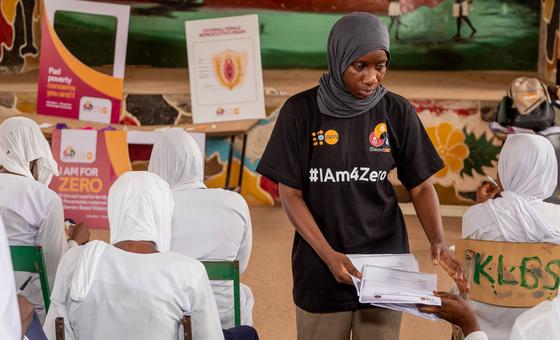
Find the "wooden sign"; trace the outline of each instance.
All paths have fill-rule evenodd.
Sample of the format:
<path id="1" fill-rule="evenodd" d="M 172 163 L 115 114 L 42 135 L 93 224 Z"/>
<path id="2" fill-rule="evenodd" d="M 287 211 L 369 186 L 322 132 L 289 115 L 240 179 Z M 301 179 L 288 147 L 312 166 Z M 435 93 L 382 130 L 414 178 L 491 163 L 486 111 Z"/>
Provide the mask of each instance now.
<path id="1" fill-rule="evenodd" d="M 556 296 L 560 282 L 560 246 L 547 243 L 518 243 L 472 240 L 459 240 L 456 245 L 456 257 L 464 264 L 471 290 L 469 296 L 472 300 L 500 306 L 513 307 L 532 307 L 543 301 L 550 300 Z"/>

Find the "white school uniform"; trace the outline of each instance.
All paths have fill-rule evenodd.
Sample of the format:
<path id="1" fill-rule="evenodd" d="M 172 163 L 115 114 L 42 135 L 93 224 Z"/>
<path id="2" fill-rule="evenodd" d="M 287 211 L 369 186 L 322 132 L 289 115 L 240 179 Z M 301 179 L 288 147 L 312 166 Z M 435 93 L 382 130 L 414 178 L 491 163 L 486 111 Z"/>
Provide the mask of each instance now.
<path id="1" fill-rule="evenodd" d="M 127 252 L 113 246 L 107 246 L 99 260 L 89 292 L 83 301 L 72 301 L 71 292 L 72 278 L 79 264 L 79 259 L 86 251 L 86 246 L 72 248 L 67 253 L 60 264 L 55 286 L 52 295 L 52 303 L 44 327 L 45 332 L 49 339 L 54 339 L 55 332 L 54 321 L 57 316 L 64 316 L 66 323 L 66 340 L 97 340 L 111 339 L 128 340 L 178 340 L 179 324 L 183 314 L 191 314 L 193 340 L 222 340 L 223 336 L 213 295 L 205 269 L 201 263 L 193 259 L 171 252 L 148 254 L 139 254 Z"/>
<path id="2" fill-rule="evenodd" d="M 203 182 L 202 155 L 194 139 L 183 130 L 175 128 L 164 131 L 154 146 L 149 166 L 149 171 L 155 173 L 168 182 L 172 190 L 176 208 L 173 213 L 171 250 L 197 259 L 201 261 L 222 260 L 231 261 L 238 260 L 240 265 L 240 273 L 246 270 L 249 261 L 252 244 L 252 230 L 250 214 L 247 204 L 241 195 L 234 192 L 218 189 L 207 189 Z M 234 326 L 233 285 L 231 281 L 211 281 L 219 311 L 222 328 L 227 329 Z M 248 286 L 241 284 L 240 298 L 241 306 L 241 324 L 252 325 L 252 310 L 254 303 L 253 294 Z"/>
<path id="3" fill-rule="evenodd" d="M 6 231 L 10 245 L 28 245 L 33 246 L 38 245 L 42 246 L 44 254 L 49 286 L 53 286 L 57 267 L 60 260 L 68 248 L 64 227 L 64 219 L 62 203 L 58 195 L 43 184 L 29 178 L 18 175 L 0 173 L 0 218 L 6 227 Z M 44 303 L 38 274 L 19 272 L 15 273 L 17 287 L 20 287 L 31 276 L 31 280 L 26 286 L 22 293 L 30 302 L 34 304 L 40 318 L 44 320 Z"/>
<path id="4" fill-rule="evenodd" d="M 557 176 L 557 163 L 555 153 L 551 143 L 542 136 L 534 135 L 517 134 L 509 136 L 502 149 L 498 165 L 499 176 L 504 190 L 500 197 L 469 208 L 463 217 L 462 238 L 495 241 L 518 242 L 546 242 L 560 244 L 560 206 L 544 202 L 543 199 L 550 197 L 556 188 Z M 507 340 L 516 318 L 525 312 L 527 308 L 500 307 L 479 302 L 471 301 L 483 330 L 491 340 Z"/>
<path id="5" fill-rule="evenodd" d="M 560 340 L 560 299 L 557 297 L 550 301 L 545 301 L 527 311 L 517 318 L 515 322 L 511 333 L 510 340 L 532 340 L 537 339 Z"/>
<path id="6" fill-rule="evenodd" d="M 171 250 L 197 259 L 201 261 L 222 260 L 232 261 L 239 260 L 240 272 L 245 271 L 249 261 L 252 243 L 252 231 L 249 210 L 244 199 L 237 193 L 220 189 L 187 189 L 174 191 L 173 196 L 176 203 L 172 224 L 173 228 Z M 231 281 L 210 281 L 218 307 L 222 328 L 227 329 L 234 326 L 233 285 Z M 252 311 L 254 303 L 253 294 L 248 286 L 241 284 L 240 292 L 241 312 L 241 324 L 246 325 L 252 325 Z"/>
<path id="7" fill-rule="evenodd" d="M 168 184 L 156 175 L 146 172 L 127 172 L 119 177 L 109 191 L 108 208 L 111 245 L 124 241 L 146 241 L 153 242 L 158 253 L 142 254 L 128 252 L 100 241 L 93 241 L 84 246 L 71 249 L 61 260 L 51 298 L 52 303 L 44 328 L 49 339 L 55 334 L 54 321 L 57 316 L 64 317 L 66 339 L 94 340 L 109 339 L 132 340 L 176 340 L 179 333 L 179 323 L 183 314 L 191 315 L 193 340 L 222 340 L 223 336 L 215 302 L 205 269 L 199 261 L 169 251 L 171 239 L 171 221 L 174 203 Z"/>
<path id="8" fill-rule="evenodd" d="M 484 332 L 480 331 L 476 331 L 478 332 L 473 332 L 466 336 L 464 340 L 488 340 L 488 339 L 487 335 Z"/>
<path id="9" fill-rule="evenodd" d="M 16 290 L 15 283 L 13 279 L 13 274 L 12 263 L 7 239 L 4 227 L 2 222 L 0 219 L 0 278 L 2 278 L 0 281 L 0 339 L 11 340 L 20 340 L 22 334 L 20 317 L 19 312 L 19 308 L 16 296 Z"/>
<path id="10" fill-rule="evenodd" d="M 49 283 L 52 288 L 58 262 L 68 247 L 66 241 L 62 203 L 60 199 L 48 186 L 53 176 L 58 174 L 57 165 L 51 153 L 50 146 L 36 123 L 31 119 L 20 117 L 13 117 L 5 120 L 0 126 L 0 166 L 13 174 L 0 173 L 0 218 L 4 223 L 10 245 L 39 245 L 43 247 Z M 32 274 L 32 281 L 28 283 L 22 294 L 34 305 L 40 318 L 44 320 L 44 312 L 43 299 L 38 275 Z M 16 273 L 16 283 L 18 287 L 30 277 L 30 273 Z M 36 181 L 30 170 L 30 161 L 36 161 Z"/>

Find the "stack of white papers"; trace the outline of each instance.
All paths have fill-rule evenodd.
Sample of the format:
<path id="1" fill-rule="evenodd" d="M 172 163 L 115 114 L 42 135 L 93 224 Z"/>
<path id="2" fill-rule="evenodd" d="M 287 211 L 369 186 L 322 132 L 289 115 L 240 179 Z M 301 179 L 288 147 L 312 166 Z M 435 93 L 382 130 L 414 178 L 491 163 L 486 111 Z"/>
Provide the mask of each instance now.
<path id="1" fill-rule="evenodd" d="M 368 303 L 380 307 L 402 311 L 430 320 L 438 320 L 439 318 L 432 314 L 422 313 L 417 309 L 416 304 L 434 305 L 441 306 L 441 299 L 433 295 L 433 291 L 437 289 L 437 275 L 419 272 L 418 263 L 413 254 L 390 254 L 388 255 L 348 255 L 354 265 L 363 275 L 362 279 L 352 278 L 361 303 Z"/>

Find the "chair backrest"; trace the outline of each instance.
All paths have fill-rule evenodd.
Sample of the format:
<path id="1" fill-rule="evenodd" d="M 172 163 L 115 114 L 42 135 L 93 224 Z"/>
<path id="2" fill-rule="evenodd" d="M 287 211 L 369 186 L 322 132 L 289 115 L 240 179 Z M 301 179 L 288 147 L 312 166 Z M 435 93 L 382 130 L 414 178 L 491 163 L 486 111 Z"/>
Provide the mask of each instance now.
<path id="1" fill-rule="evenodd" d="M 557 295 L 560 284 L 560 245 L 545 243 L 519 243 L 473 240 L 458 240 L 456 246 L 456 256 L 464 264 L 467 278 L 471 287 L 468 298 L 473 300 L 499 306 L 512 307 L 532 307 L 543 301 L 550 300 Z"/>
<path id="2" fill-rule="evenodd" d="M 55 318 L 55 328 L 56 340 L 65 340 L 65 331 L 64 318 L 62 317 L 59 317 Z"/>
<path id="3" fill-rule="evenodd" d="M 183 327 L 184 333 L 184 340 L 192 340 L 192 330 L 191 319 L 190 315 L 184 315 L 182 318 L 181 322 Z"/>
<path id="4" fill-rule="evenodd" d="M 210 280 L 233 280 L 234 298 L 234 322 L 235 326 L 241 326 L 240 298 L 240 285 L 239 262 L 237 261 L 229 262 L 231 261 L 202 261 L 206 269 L 208 276 Z"/>
<path id="5" fill-rule="evenodd" d="M 10 250 L 11 254 L 14 271 L 20 271 L 25 272 L 38 273 L 39 275 L 45 309 L 47 313 L 50 305 L 50 291 L 42 247 L 40 246 L 10 246 Z"/>
<path id="6" fill-rule="evenodd" d="M 191 319 L 190 315 L 184 315 L 181 320 L 181 323 L 183 327 L 184 336 L 184 340 L 193 340 L 192 334 L 192 330 Z M 64 317 L 56 317 L 55 320 L 55 328 L 56 340 L 65 340 L 65 332 Z"/>

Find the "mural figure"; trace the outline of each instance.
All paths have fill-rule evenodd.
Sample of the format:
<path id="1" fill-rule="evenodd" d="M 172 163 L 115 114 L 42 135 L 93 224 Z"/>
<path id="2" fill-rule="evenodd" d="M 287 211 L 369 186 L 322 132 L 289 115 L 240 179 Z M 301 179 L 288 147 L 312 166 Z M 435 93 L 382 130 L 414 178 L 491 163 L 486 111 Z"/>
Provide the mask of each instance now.
<path id="1" fill-rule="evenodd" d="M 468 0 L 456 0 L 452 7 L 453 11 L 453 15 L 457 21 L 457 30 L 456 34 L 453 38 L 457 39 L 461 38 L 461 31 L 462 21 L 466 22 L 469 27 L 471 28 L 471 32 L 470 37 L 474 36 L 476 30 L 472 24 L 468 16 L 471 4 Z"/>
<path id="2" fill-rule="evenodd" d="M 394 24 L 395 26 L 396 23 L 396 34 L 395 36 L 396 40 L 400 40 L 399 35 L 399 31 L 401 23 L 400 19 L 401 13 L 402 15 L 400 4 L 400 0 L 391 0 L 389 4 L 388 11 L 388 15 L 390 18 L 390 24 L 388 29 L 390 33 Z"/>
<path id="3" fill-rule="evenodd" d="M 546 62 L 545 63 L 544 75 L 547 81 L 559 84 L 560 76 L 557 71 L 558 57 L 558 31 L 560 23 L 560 1 L 556 0 L 545 0 L 542 2 L 541 11 L 542 19 L 545 25 L 545 36 L 544 53 Z M 553 77 L 556 72 L 556 78 Z"/>
<path id="4" fill-rule="evenodd" d="M 36 0 L 0 0 L 0 72 L 21 72 L 25 65 L 25 56 L 29 55 L 34 56 L 38 55 L 38 50 L 34 43 L 34 34 L 33 30 L 35 6 Z"/>

